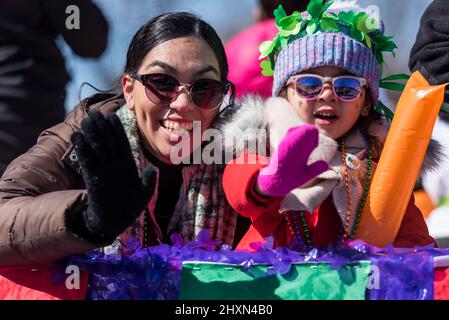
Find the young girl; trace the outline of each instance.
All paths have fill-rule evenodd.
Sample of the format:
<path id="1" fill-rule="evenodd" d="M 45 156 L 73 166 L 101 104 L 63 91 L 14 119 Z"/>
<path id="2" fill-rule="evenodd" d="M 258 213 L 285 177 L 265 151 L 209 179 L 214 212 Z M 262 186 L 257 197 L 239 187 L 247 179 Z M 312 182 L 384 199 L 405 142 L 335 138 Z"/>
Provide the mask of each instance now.
<path id="1" fill-rule="evenodd" d="M 225 130 L 227 141 L 234 141 L 228 136 L 235 136 L 239 139 L 253 139 L 245 135 L 245 128 L 264 128 L 268 130 L 270 161 L 261 154 L 252 154 L 244 150 L 234 150 L 240 157 L 227 165 L 223 179 L 223 185 L 228 201 L 237 212 L 252 219 L 252 228 L 262 237 L 273 235 L 277 246 L 295 246 L 299 249 L 337 245 L 345 240 L 357 238 L 357 231 L 373 174 L 388 132 L 388 126 L 377 111 L 382 59 L 382 48 L 391 47 L 391 38 L 383 37 L 383 24 L 378 20 L 377 27 L 369 27 L 376 24 L 359 8 L 328 10 L 330 4 L 322 5 L 322 1 L 312 0 L 307 12 L 286 17 L 282 9 L 278 8 L 276 20 L 281 33 L 269 44 L 271 61 L 275 63 L 273 93 L 274 97 L 264 102 L 248 97 Z M 412 196 L 394 244 L 397 247 L 411 247 L 433 243 L 421 213 L 415 205 Z M 261 240 L 253 237 L 249 242 Z"/>
<path id="2" fill-rule="evenodd" d="M 185 242 L 194 240 L 201 229 L 208 227 L 212 239 L 233 245 L 247 229 L 247 219 L 238 216 L 226 202 L 221 181 L 224 166 L 220 164 L 199 164 L 185 165 L 172 163 L 174 146 L 172 138 L 179 129 L 192 130 L 194 121 L 201 122 L 200 132 L 213 127 L 221 120 L 219 110 L 228 92 L 232 104 L 234 90 L 227 79 L 228 67 L 224 47 L 216 32 L 209 24 L 189 13 L 175 12 L 156 16 L 141 26 L 132 39 L 121 79 L 122 89 L 121 94 L 107 93 L 97 94 L 82 101 L 70 114 L 65 121 L 45 131 L 34 147 L 11 163 L 0 180 L 0 267 L 54 263 L 73 255 L 85 253 L 97 248 L 109 253 L 126 254 L 130 236 L 136 236 L 144 247 L 170 241 L 171 233 L 178 232 Z"/>

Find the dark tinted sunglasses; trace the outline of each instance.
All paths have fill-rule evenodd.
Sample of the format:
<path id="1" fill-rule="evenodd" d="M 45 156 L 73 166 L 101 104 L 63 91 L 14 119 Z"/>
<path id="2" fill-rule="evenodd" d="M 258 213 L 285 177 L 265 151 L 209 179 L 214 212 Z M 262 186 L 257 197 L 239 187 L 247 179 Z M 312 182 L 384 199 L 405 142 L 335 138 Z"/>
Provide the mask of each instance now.
<path id="1" fill-rule="evenodd" d="M 294 82 L 297 93 L 299 94 L 307 100 L 314 100 L 323 92 L 324 84 L 329 81 L 331 81 L 334 94 L 342 101 L 351 101 L 355 100 L 360 96 L 363 86 L 366 85 L 366 79 L 352 76 L 322 77 L 318 75 L 310 74 L 301 74 L 292 77 L 288 80 L 287 85 Z"/>
<path id="2" fill-rule="evenodd" d="M 188 91 L 189 98 L 192 104 L 201 109 L 206 110 L 210 110 L 219 107 L 232 85 L 228 82 L 209 79 L 199 79 L 190 84 L 181 83 L 174 77 L 168 74 L 161 73 L 149 74 L 144 74 L 130 73 L 129 75 L 143 84 L 145 88 L 145 92 L 149 100 L 154 103 L 169 104 L 175 100 L 183 90 L 182 87 L 185 87 Z"/>

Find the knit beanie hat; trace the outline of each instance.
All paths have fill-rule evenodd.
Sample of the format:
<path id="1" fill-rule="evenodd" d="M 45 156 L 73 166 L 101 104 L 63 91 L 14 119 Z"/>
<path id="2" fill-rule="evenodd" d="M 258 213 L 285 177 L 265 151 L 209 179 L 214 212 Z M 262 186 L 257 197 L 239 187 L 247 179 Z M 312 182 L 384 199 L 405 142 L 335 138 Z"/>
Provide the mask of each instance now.
<path id="1" fill-rule="evenodd" d="M 306 70 L 322 66 L 332 66 L 341 68 L 359 77 L 365 78 L 370 91 L 373 102 L 376 103 L 379 95 L 379 89 L 380 67 L 370 49 L 342 32 L 319 32 L 313 35 L 300 38 L 294 41 L 281 51 L 277 59 L 274 74 L 273 95 L 277 96 L 290 77 Z"/>
<path id="2" fill-rule="evenodd" d="M 261 58 L 268 56 L 268 60 L 262 61 L 263 74 L 269 75 L 274 64 L 274 80 L 272 92 L 273 96 L 277 96 L 283 88 L 290 77 L 310 69 L 323 66 L 334 66 L 345 70 L 355 75 L 366 79 L 374 105 L 377 105 L 379 94 L 379 81 L 381 76 L 383 59 L 382 51 L 393 51 L 396 47 L 391 37 L 385 37 L 383 24 L 380 18 L 355 5 L 343 5 L 330 1 L 323 5 L 323 0 L 311 0 L 306 12 L 301 13 L 295 12 L 288 17 L 280 6 L 275 12 L 276 22 L 280 32 L 273 41 L 261 43 Z"/>

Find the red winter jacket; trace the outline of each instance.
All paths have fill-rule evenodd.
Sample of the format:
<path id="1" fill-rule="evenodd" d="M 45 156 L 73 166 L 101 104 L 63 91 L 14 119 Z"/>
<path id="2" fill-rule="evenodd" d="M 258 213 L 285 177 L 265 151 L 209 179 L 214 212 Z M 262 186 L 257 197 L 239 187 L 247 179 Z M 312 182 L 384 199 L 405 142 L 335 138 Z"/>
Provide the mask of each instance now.
<path id="1" fill-rule="evenodd" d="M 252 226 L 238 248 L 239 249 L 248 249 L 248 243 L 262 241 L 264 237 L 273 235 L 276 246 L 288 246 L 293 239 L 288 227 L 286 219 L 278 212 L 282 198 L 278 197 L 267 198 L 259 196 L 254 190 L 254 186 L 259 170 L 266 162 L 264 157 L 252 154 L 244 154 L 233 163 L 229 163 L 226 167 L 223 178 L 223 185 L 226 196 L 230 205 L 243 216 L 250 217 L 252 221 Z M 339 216 L 330 195 L 312 214 L 306 216 L 313 246 L 325 247 L 330 244 L 335 244 L 341 224 Z M 396 239 L 393 245 L 397 247 L 410 247 L 427 245 L 435 242 L 428 232 L 423 216 L 414 203 L 414 199 L 412 195 Z M 244 162 L 241 157 L 247 157 Z"/>

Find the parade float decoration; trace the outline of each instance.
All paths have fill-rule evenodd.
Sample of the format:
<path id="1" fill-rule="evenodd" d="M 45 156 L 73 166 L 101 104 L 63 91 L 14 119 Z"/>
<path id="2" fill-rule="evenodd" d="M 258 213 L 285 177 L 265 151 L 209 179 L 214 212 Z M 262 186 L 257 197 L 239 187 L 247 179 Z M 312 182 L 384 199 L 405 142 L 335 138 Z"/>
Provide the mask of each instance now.
<path id="1" fill-rule="evenodd" d="M 96 251 L 84 256 L 74 256 L 56 265 L 13 268 L 0 268 L 0 299 L 78 299 L 101 300 L 233 300 L 240 299 L 263 300 L 299 300 L 338 300 L 342 299 L 357 300 L 384 300 L 388 299 L 427 300 L 449 299 L 449 249 L 436 249 L 431 246 L 408 249 L 402 249 L 390 247 L 378 248 L 358 240 L 351 241 L 336 249 L 330 247 L 325 250 L 314 249 L 302 253 L 283 248 L 272 249 L 270 240 L 263 245 L 254 244 L 254 253 L 234 251 L 225 245 L 219 250 L 215 250 L 217 243 L 208 239 L 209 234 L 206 230 L 199 235 L 198 240 L 185 244 L 178 243 L 172 246 L 163 244 L 154 247 L 140 248 L 137 241 L 129 241 L 127 249 L 129 254 L 106 254 Z M 80 273 L 71 273 L 78 268 Z M 75 279 L 74 275 L 79 275 L 79 280 Z"/>
<path id="2" fill-rule="evenodd" d="M 172 245 L 161 244 L 157 246 L 142 248 L 138 239 L 130 238 L 125 245 L 127 254 L 106 254 L 98 249 L 85 255 L 74 256 L 53 265 L 0 268 L 0 299 L 40 299 L 151 300 L 204 299 L 220 300 L 235 299 L 273 299 L 304 300 L 323 299 L 382 300 L 392 299 L 423 300 L 449 299 L 449 249 L 438 249 L 431 246 L 406 249 L 394 248 L 390 245 L 395 238 L 426 150 L 434 123 L 443 99 L 444 85 L 430 86 L 419 73 L 414 73 L 407 84 L 396 109 L 391 128 L 368 194 L 357 236 L 364 240 L 349 240 L 337 248 L 313 249 L 306 252 L 298 252 L 285 248 L 273 248 L 273 240 L 251 244 L 252 252 L 235 250 L 211 240 L 207 229 L 200 232 L 196 241 L 184 243 L 174 236 Z M 277 40 L 262 46 L 268 59 L 261 62 L 265 74 L 270 75 L 277 45 L 285 45 L 288 41 L 285 37 L 302 32 L 313 33 L 317 28 L 337 29 L 338 15 L 323 16 L 328 6 L 319 1 L 312 0 L 310 20 L 305 20 L 297 13 L 287 17 L 279 8 L 276 16 L 281 34 Z M 376 56 L 382 59 L 382 51 L 392 51 L 395 47 L 390 38 L 377 36 L 364 27 L 368 17 L 362 14 L 340 16 L 350 25 L 352 34 L 371 46 L 377 42 Z M 380 105 L 383 113 L 391 116 L 391 112 Z M 388 80 L 404 79 L 401 75 Z M 385 82 L 384 86 L 394 86 Z"/>

